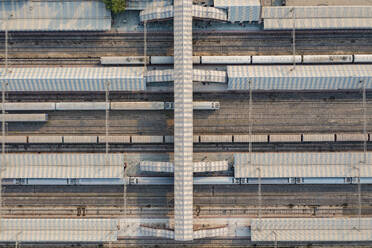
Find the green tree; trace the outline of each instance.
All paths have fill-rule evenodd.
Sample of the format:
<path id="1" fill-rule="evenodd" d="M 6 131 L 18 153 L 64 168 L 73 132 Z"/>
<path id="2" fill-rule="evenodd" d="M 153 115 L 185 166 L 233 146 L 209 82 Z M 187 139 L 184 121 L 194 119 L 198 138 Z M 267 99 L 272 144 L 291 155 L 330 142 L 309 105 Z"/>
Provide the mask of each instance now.
<path id="1" fill-rule="evenodd" d="M 105 5 L 106 3 L 106 8 L 110 10 L 115 14 L 123 12 L 125 9 L 125 4 L 126 4 L 125 0 L 104 0 Z"/>

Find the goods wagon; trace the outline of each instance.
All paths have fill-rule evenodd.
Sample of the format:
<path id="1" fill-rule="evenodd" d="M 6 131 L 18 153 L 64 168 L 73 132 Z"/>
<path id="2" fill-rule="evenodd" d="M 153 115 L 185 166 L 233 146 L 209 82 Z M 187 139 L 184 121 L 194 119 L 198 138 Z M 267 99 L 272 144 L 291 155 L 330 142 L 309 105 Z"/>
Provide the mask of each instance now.
<path id="1" fill-rule="evenodd" d="M 64 136 L 63 138 L 63 142 L 66 143 L 97 143 L 98 139 L 97 136 Z"/>
<path id="2" fill-rule="evenodd" d="M 303 134 L 303 142 L 334 142 L 335 140 L 335 135 L 333 134 Z"/>
<path id="3" fill-rule="evenodd" d="M 140 65 L 144 64 L 145 61 L 144 56 L 111 56 L 113 57 L 110 56 L 106 57 L 101 57 L 100 59 L 100 63 L 103 65 Z M 146 60 L 148 64 L 149 58 L 150 57 L 146 57 Z"/>
<path id="4" fill-rule="evenodd" d="M 353 55 L 303 55 L 303 63 L 306 64 L 311 64 L 336 63 L 352 63 L 353 61 Z"/>
<path id="5" fill-rule="evenodd" d="M 334 136 L 336 136 L 336 141 L 341 142 L 359 141 L 363 141 L 364 140 L 368 141 L 368 134 L 364 135 L 361 133 L 338 133 Z"/>
<path id="6" fill-rule="evenodd" d="M 151 56 L 150 61 L 152 65 L 163 64 L 173 64 L 174 62 L 173 56 Z M 193 56 L 192 60 L 193 62 L 193 64 L 200 64 L 200 56 Z"/>
<path id="7" fill-rule="evenodd" d="M 131 136 L 131 142 L 134 143 L 163 143 L 163 136 L 139 136 L 135 135 L 137 136 Z"/>
<path id="8" fill-rule="evenodd" d="M 6 122 L 44 122 L 48 121 L 48 115 L 46 114 L 5 114 L 5 118 Z M 0 115 L 0 122 L 2 122 L 3 117 L 4 116 Z"/>
<path id="9" fill-rule="evenodd" d="M 296 63 L 300 63 L 302 62 L 302 58 L 301 55 L 295 55 L 297 56 L 289 55 L 282 55 L 280 56 L 252 56 L 252 64 L 291 64 L 295 61 Z"/>
<path id="10" fill-rule="evenodd" d="M 272 143 L 293 142 L 297 143 L 310 142 L 362 142 L 364 136 L 366 141 L 370 141 L 370 134 L 366 134 L 366 136 L 360 133 L 327 133 L 323 134 L 313 133 L 308 134 L 251 134 L 251 143 Z M 93 143 L 91 144 L 101 143 L 101 144 L 106 142 L 106 135 L 94 136 L 71 135 L 63 136 L 46 136 L 32 135 L 30 136 L 7 136 L 6 143 L 64 143 L 68 144 Z M 109 143 L 131 143 L 135 144 L 140 143 L 145 143 L 149 144 L 154 143 L 174 143 L 174 136 L 168 136 L 135 135 L 113 136 L 111 135 L 107 137 Z M 238 134 L 236 135 L 193 135 L 193 143 L 250 143 L 250 134 Z"/>
<path id="11" fill-rule="evenodd" d="M 354 63 L 372 63 L 372 54 L 355 54 L 354 57 Z"/>
<path id="12" fill-rule="evenodd" d="M 201 63 L 204 64 L 251 64 L 251 56 L 201 56 Z"/>
<path id="13" fill-rule="evenodd" d="M 68 110 L 66 111 L 73 110 L 106 110 L 106 108 L 109 109 L 109 103 L 106 104 L 106 102 L 60 102 L 56 103 L 56 110 Z"/>
<path id="14" fill-rule="evenodd" d="M 220 107 L 220 103 L 218 102 L 193 102 L 193 109 L 196 110 L 218 110 Z"/>
<path id="15" fill-rule="evenodd" d="M 268 135 L 252 134 L 251 137 L 251 142 L 268 142 Z M 234 142 L 237 143 L 248 143 L 250 140 L 250 135 L 234 135 Z"/>
<path id="16" fill-rule="evenodd" d="M 301 134 L 270 134 L 269 136 L 270 142 L 301 142 Z"/>
<path id="17" fill-rule="evenodd" d="M 108 143 L 130 143 L 130 136 L 108 136 L 107 139 Z M 99 143 L 106 143 L 106 136 L 100 136 L 98 137 Z"/>
<path id="18" fill-rule="evenodd" d="M 174 143 L 174 136 L 164 136 L 164 143 Z"/>
<path id="19" fill-rule="evenodd" d="M 8 102 L 4 104 L 6 112 L 7 111 L 53 111 L 55 110 L 55 103 L 53 102 Z M 2 109 L 2 104 L 0 104 L 0 105 Z"/>
<path id="20" fill-rule="evenodd" d="M 200 135 L 200 142 L 203 143 L 231 143 L 233 140 L 233 136 L 231 135 Z"/>
<path id="21" fill-rule="evenodd" d="M 28 137 L 26 136 L 5 136 L 5 142 L 8 143 L 15 143 L 13 144 L 20 143 L 27 143 L 28 139 Z M 3 136 L 0 136 L 0 141 L 1 143 L 3 139 Z"/>
<path id="22" fill-rule="evenodd" d="M 61 136 L 29 136 L 28 139 L 28 143 L 62 143 L 63 141 L 63 137 Z"/>
<path id="23" fill-rule="evenodd" d="M 111 110 L 163 110 L 164 108 L 164 102 L 111 102 Z"/>

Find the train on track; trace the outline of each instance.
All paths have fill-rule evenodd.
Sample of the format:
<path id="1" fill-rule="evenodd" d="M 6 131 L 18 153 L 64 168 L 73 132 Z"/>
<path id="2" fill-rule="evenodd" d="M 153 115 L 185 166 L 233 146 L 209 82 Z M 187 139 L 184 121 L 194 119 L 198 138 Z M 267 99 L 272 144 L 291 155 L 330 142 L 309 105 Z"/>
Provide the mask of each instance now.
<path id="1" fill-rule="evenodd" d="M 193 64 L 210 65 L 218 65 L 249 64 L 291 64 L 295 63 L 300 64 L 315 64 L 356 63 L 372 63 L 372 54 L 350 54 L 348 55 L 283 55 L 261 56 L 193 56 Z M 173 65 L 173 56 L 147 56 L 146 58 L 138 56 L 125 56 L 121 57 L 117 56 L 114 57 L 101 57 L 100 60 L 101 65 L 105 65 L 109 66 L 116 65 L 142 65 L 145 63 L 153 65 Z"/>
<path id="2" fill-rule="evenodd" d="M 55 179 L 47 178 L 49 179 L 41 178 L 40 179 L 34 178 L 8 178 L 3 180 L 3 185 L 81 185 L 123 185 L 123 179 L 78 179 L 80 178 L 72 179 Z M 300 178 L 261 178 L 261 184 L 266 185 L 277 185 L 300 184 L 372 184 L 372 178 L 364 178 L 360 178 L 348 177 L 322 178 Z M 194 177 L 194 184 L 199 185 L 241 185 L 245 184 L 250 185 L 258 185 L 258 178 L 236 178 L 229 176 L 206 176 L 204 177 Z M 145 176 L 147 177 L 127 177 L 126 182 L 130 185 L 173 185 L 173 177 L 166 176 L 162 177 L 155 176 L 157 177 Z"/>
<path id="3" fill-rule="evenodd" d="M 364 135 L 361 133 L 312 133 L 310 134 L 252 134 L 251 136 L 248 134 L 226 135 L 194 135 L 193 140 L 194 143 L 208 143 L 212 144 L 225 143 L 249 143 L 250 141 L 253 143 L 295 143 L 318 142 L 370 142 L 372 134 L 368 133 Z M 9 144 L 105 144 L 106 142 L 120 144 L 169 144 L 173 143 L 173 136 L 151 135 L 132 135 L 110 136 L 100 135 L 54 135 L 52 136 L 42 135 L 16 136 L 6 136 L 6 143 Z"/>
<path id="4" fill-rule="evenodd" d="M 174 102 L 162 102 L 158 101 L 158 102 L 93 102 L 9 102 L 4 105 L 6 111 L 61 111 L 84 110 L 148 110 L 174 110 Z M 194 110 L 216 110 L 220 109 L 220 102 L 194 101 L 193 106 Z"/>

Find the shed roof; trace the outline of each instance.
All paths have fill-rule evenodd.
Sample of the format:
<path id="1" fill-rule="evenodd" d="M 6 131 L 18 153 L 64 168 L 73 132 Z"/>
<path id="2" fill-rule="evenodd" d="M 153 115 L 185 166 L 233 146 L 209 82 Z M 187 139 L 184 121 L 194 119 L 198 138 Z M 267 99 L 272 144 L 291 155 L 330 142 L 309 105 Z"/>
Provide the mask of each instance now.
<path id="1" fill-rule="evenodd" d="M 106 9 L 105 5 L 102 1 L 96 0 L 85 1 L 81 0 L 49 1 L 33 1 L 23 0 L 9 1 L 5 0 L 0 2 L 0 18 L 2 21 L 0 24 L 0 30 L 5 30 L 6 28 L 11 31 L 65 31 L 88 30 L 95 30 L 100 31 L 109 30 L 111 27 L 111 16 L 110 11 Z M 5 21 L 8 17 L 9 21 Z"/>

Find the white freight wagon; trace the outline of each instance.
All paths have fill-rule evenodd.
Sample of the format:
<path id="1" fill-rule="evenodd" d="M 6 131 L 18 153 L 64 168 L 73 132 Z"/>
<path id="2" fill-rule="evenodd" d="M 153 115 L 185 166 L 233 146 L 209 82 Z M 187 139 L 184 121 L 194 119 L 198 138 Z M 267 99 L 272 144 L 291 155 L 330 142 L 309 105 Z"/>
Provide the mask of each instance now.
<path id="1" fill-rule="evenodd" d="M 300 63 L 302 62 L 302 58 L 301 55 L 294 55 L 296 56 L 290 55 L 279 55 L 277 56 L 252 56 L 252 64 L 291 64 L 295 62 L 296 63 Z"/>
<path id="2" fill-rule="evenodd" d="M 130 143 L 130 136 L 108 136 L 107 139 L 106 139 L 106 136 L 99 136 L 99 143 L 106 143 L 106 140 L 109 142 L 107 143 Z"/>
<path id="3" fill-rule="evenodd" d="M 355 54 L 354 57 L 354 63 L 372 63 L 372 54 Z"/>
<path id="4" fill-rule="evenodd" d="M 63 110 L 67 111 L 72 110 L 106 110 L 106 108 L 109 108 L 109 103 L 103 102 L 59 102 L 57 103 L 56 104 L 56 110 Z"/>
<path id="5" fill-rule="evenodd" d="M 97 136 L 81 136 L 75 135 L 77 136 L 64 136 L 64 143 L 97 143 Z"/>
<path id="6" fill-rule="evenodd" d="M 232 141 L 232 135 L 200 135 L 200 142 L 203 143 L 231 143 Z"/>
<path id="7" fill-rule="evenodd" d="M 269 136 L 270 142 L 301 142 L 301 134 L 270 134 Z"/>
<path id="8" fill-rule="evenodd" d="M 131 136 L 132 142 L 133 143 L 163 143 L 163 136 L 150 136 L 144 135 L 140 136 L 134 135 L 136 136 Z"/>
<path id="9" fill-rule="evenodd" d="M 48 115 L 46 114 L 5 114 L 5 121 L 8 122 L 46 122 L 48 119 Z M 3 118 L 2 114 L 1 116 L 0 114 L 0 122 L 2 122 Z"/>
<path id="10" fill-rule="evenodd" d="M 111 110 L 163 110 L 164 108 L 164 102 L 111 102 Z"/>
<path id="11" fill-rule="evenodd" d="M 31 143 L 62 143 L 63 139 L 62 136 L 29 136 L 28 138 L 28 142 Z"/>
<path id="12" fill-rule="evenodd" d="M 100 60 L 101 64 L 104 65 L 143 65 L 145 60 L 143 56 L 110 56 L 106 57 L 101 57 Z M 146 57 L 146 63 L 150 60 L 148 59 L 150 58 Z"/>
<path id="13" fill-rule="evenodd" d="M 196 110 L 216 110 L 220 109 L 220 103 L 218 102 L 193 102 L 193 109 Z"/>
<path id="14" fill-rule="evenodd" d="M 251 56 L 202 56 L 201 59 L 201 63 L 204 64 L 251 64 Z"/>
<path id="15" fill-rule="evenodd" d="M 7 111 L 54 111 L 55 109 L 55 103 L 53 102 L 8 102 L 4 104 L 6 112 Z M 2 104 L 0 104 L 0 108 L 2 108 Z"/>
<path id="16" fill-rule="evenodd" d="M 314 64 L 331 63 L 329 64 L 336 63 L 352 63 L 353 61 L 353 55 L 303 55 L 303 63 L 306 64 Z"/>

